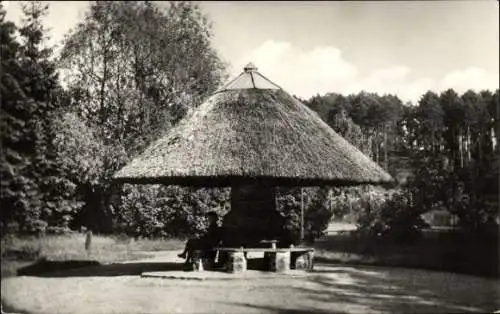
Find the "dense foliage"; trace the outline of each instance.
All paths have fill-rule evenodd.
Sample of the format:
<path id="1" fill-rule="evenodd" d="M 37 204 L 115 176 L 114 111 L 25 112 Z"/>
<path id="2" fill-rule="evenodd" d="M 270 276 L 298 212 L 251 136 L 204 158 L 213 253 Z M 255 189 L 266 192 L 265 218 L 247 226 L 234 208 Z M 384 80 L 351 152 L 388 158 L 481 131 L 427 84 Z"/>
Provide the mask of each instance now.
<path id="1" fill-rule="evenodd" d="M 207 228 L 205 213 L 214 211 L 221 217 L 229 211 L 229 189 L 215 189 L 203 188 L 191 189 L 172 186 L 167 187 L 158 185 L 142 186 L 137 187 L 126 184 L 122 196 L 122 203 L 116 214 L 117 223 L 115 231 L 137 237 L 141 236 L 152 237 L 184 237 L 202 234 Z"/>
<path id="2" fill-rule="evenodd" d="M 148 237 L 186 236 L 203 232 L 206 226 L 202 213 L 213 210 L 225 215 L 229 207 L 229 189 L 195 189 L 149 185 L 114 185 L 110 179 L 115 172 L 151 142 L 164 134 L 226 79 L 225 65 L 211 45 L 212 33 L 209 21 L 196 4 L 188 2 L 168 3 L 99 1 L 92 3 L 81 21 L 66 35 L 60 55 L 55 56 L 46 43 L 48 33 L 42 22 L 48 8 L 39 2 L 23 3 L 24 18 L 19 28 L 5 19 L 5 12 L 0 2 L 1 70 L 0 83 L 2 100 L 1 113 L 1 230 L 28 233 L 63 232 L 85 226 L 97 232 L 116 232 Z M 337 94 L 319 95 L 303 102 L 319 114 L 325 122 L 390 172 L 399 182 L 398 190 L 390 192 L 372 187 L 279 189 L 278 209 L 286 218 L 285 226 L 295 238 L 300 237 L 301 213 L 303 206 L 304 234 L 311 239 L 321 236 L 331 219 L 347 219 L 356 222 L 362 232 L 390 239 L 415 239 L 422 227 L 421 214 L 435 210 L 444 210 L 457 216 L 460 227 L 476 234 L 489 233 L 498 221 L 498 153 L 497 136 L 500 131 L 498 117 L 499 91 L 468 91 L 460 96 L 451 89 L 438 94 L 430 91 L 422 95 L 417 105 L 405 104 L 396 96 L 363 92 L 346 96 Z"/>

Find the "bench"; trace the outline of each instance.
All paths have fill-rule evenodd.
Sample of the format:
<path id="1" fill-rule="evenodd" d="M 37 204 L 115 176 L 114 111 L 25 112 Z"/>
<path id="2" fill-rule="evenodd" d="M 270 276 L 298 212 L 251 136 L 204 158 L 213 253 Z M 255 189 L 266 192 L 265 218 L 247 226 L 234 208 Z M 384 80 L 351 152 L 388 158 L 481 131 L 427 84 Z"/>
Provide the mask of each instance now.
<path id="1" fill-rule="evenodd" d="M 218 252 L 220 258 L 220 253 L 226 253 L 228 256 L 223 266 L 224 269 L 229 272 L 244 272 L 247 268 L 246 253 L 257 252 L 264 252 L 264 263 L 266 269 L 275 272 L 285 272 L 291 269 L 313 270 L 313 261 L 314 249 L 312 248 L 297 247 L 283 248 L 242 248 L 218 247 L 214 249 Z"/>

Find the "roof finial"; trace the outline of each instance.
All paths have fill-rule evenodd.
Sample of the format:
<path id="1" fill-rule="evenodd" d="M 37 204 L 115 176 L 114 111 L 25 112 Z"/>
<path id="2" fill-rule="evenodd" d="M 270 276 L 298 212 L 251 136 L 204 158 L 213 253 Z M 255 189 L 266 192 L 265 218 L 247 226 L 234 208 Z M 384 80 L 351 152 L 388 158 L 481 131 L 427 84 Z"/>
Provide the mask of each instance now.
<path id="1" fill-rule="evenodd" d="M 255 71 L 257 70 L 257 67 L 251 62 L 249 63 L 244 67 L 244 71 L 246 72 Z"/>

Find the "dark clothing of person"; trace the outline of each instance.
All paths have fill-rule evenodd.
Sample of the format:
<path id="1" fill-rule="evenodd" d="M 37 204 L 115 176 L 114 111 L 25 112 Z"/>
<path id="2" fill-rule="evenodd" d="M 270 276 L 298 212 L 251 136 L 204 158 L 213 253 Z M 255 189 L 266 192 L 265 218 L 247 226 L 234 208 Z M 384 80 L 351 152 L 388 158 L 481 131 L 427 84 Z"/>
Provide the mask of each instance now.
<path id="1" fill-rule="evenodd" d="M 208 250 L 212 248 L 217 245 L 220 239 L 220 228 L 216 225 L 211 225 L 208 229 L 206 234 L 199 238 L 189 239 L 186 245 L 188 251 L 199 250 Z"/>
<path id="2" fill-rule="evenodd" d="M 199 238 L 189 239 L 186 244 L 184 251 L 187 255 L 186 256 L 186 261 L 189 261 L 193 254 L 194 250 L 199 250 L 205 252 L 211 251 L 215 247 L 217 246 L 220 240 L 221 236 L 220 229 L 215 222 L 209 226 L 206 234 Z M 184 255 L 182 252 L 180 256 Z"/>
<path id="3" fill-rule="evenodd" d="M 221 231 L 220 226 L 219 228 L 215 222 L 214 224 L 212 224 L 208 227 L 207 232 L 202 238 L 203 240 L 204 238 L 205 243 L 209 245 L 217 245 L 221 238 Z"/>

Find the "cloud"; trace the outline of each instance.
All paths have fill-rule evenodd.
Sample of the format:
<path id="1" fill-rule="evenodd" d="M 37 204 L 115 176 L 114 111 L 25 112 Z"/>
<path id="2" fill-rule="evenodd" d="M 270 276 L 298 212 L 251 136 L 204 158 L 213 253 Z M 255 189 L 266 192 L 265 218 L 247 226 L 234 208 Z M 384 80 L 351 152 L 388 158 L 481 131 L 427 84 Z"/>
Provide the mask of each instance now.
<path id="1" fill-rule="evenodd" d="M 454 71 L 441 77 L 411 77 L 412 70 L 407 65 L 394 65 L 386 68 L 382 68 L 362 75 L 359 69 L 345 58 L 340 49 L 332 46 L 319 46 L 306 51 L 300 49 L 287 42 L 268 40 L 235 62 L 232 68 L 233 76 L 239 74 L 244 66 L 249 62 L 255 63 L 261 72 L 288 92 L 307 99 L 313 95 L 334 92 L 344 94 L 356 93 L 363 90 L 383 94 L 389 93 L 398 95 L 402 100 L 415 102 L 428 90 L 439 92 L 452 87 L 460 94 L 468 89 L 498 89 L 498 76 L 490 73 L 483 69 L 472 67 Z"/>
<path id="2" fill-rule="evenodd" d="M 435 80 L 427 77 L 414 79 L 410 79 L 411 69 L 403 64 L 390 67 L 376 70 L 364 78 L 360 77 L 352 84 L 356 87 L 350 92 L 358 92 L 361 90 L 383 94 L 396 94 L 404 101 L 410 101 L 415 102 L 423 94 L 434 86 Z"/>
<path id="3" fill-rule="evenodd" d="M 402 65 L 397 65 L 399 66 L 393 66 L 388 68 L 382 69 L 377 70 L 372 73 L 369 78 L 369 81 L 378 82 L 382 80 L 383 81 L 389 81 L 391 82 L 398 81 L 407 77 L 411 70 L 406 66 Z"/>
<path id="4" fill-rule="evenodd" d="M 483 69 L 475 67 L 469 67 L 462 70 L 457 70 L 450 73 L 444 76 L 440 82 L 439 87 L 442 91 L 449 88 L 454 88 L 457 92 L 462 93 L 470 89 L 474 90 L 479 91 L 483 89 L 495 89 L 499 88 L 499 79 L 498 74 L 494 75 L 490 73 Z"/>
<path id="5" fill-rule="evenodd" d="M 343 87 L 358 75 L 358 70 L 355 66 L 344 59 L 340 50 L 334 47 L 317 47 L 309 51 L 303 51 L 293 46 L 289 43 L 269 40 L 265 42 L 257 48 L 251 51 L 235 64 L 237 65 L 234 69 L 236 73 L 241 72 L 242 67 L 250 61 L 256 64 L 262 73 L 291 93 L 304 97 L 308 97 L 313 94 L 330 92 Z"/>

